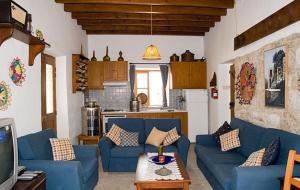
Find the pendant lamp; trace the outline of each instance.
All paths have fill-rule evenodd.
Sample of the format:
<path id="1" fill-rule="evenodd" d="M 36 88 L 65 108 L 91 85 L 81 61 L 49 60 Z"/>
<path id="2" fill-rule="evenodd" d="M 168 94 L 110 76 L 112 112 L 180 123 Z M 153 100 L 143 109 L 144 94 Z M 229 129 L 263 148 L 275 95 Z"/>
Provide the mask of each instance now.
<path id="1" fill-rule="evenodd" d="M 157 47 L 156 46 L 151 44 L 152 45 L 150 45 L 147 47 L 143 57 L 144 60 L 160 60 L 161 58 L 160 54 Z M 152 37 L 152 19 L 153 21 L 152 16 L 152 3 L 151 6 L 151 39 Z"/>

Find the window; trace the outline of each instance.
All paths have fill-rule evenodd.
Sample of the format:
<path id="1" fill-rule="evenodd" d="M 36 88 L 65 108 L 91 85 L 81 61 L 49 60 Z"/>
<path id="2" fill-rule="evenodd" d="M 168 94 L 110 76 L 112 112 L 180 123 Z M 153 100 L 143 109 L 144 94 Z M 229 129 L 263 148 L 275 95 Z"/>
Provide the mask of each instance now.
<path id="1" fill-rule="evenodd" d="M 136 80 L 135 93 L 136 97 L 139 93 L 144 93 L 147 95 L 148 99 L 146 105 L 155 107 L 156 106 L 162 106 L 163 97 L 162 92 L 162 86 L 163 88 L 161 74 L 160 70 L 137 70 L 136 73 Z"/>

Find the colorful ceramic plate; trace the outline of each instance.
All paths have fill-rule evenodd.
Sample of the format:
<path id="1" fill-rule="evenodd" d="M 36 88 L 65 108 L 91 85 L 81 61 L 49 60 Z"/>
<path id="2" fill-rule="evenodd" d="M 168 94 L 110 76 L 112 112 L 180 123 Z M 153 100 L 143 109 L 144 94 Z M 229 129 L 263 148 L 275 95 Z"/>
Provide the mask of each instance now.
<path id="1" fill-rule="evenodd" d="M 9 68 L 9 76 L 14 83 L 14 84 L 18 86 L 22 86 L 22 84 L 25 80 L 25 69 L 23 64 L 22 64 L 20 59 L 19 58 L 15 58 L 11 64 Z"/>
<path id="2" fill-rule="evenodd" d="M 0 83 L 0 110 L 4 111 L 7 110 L 7 109 L 11 102 L 11 92 L 9 86 L 3 81 L 1 82 Z"/>
<path id="3" fill-rule="evenodd" d="M 148 158 L 149 161 L 158 165 L 163 165 L 168 164 L 176 160 L 175 159 L 175 158 L 171 156 L 165 156 L 165 161 L 164 163 L 160 163 L 159 161 L 159 157 L 157 156 L 153 156 Z"/>

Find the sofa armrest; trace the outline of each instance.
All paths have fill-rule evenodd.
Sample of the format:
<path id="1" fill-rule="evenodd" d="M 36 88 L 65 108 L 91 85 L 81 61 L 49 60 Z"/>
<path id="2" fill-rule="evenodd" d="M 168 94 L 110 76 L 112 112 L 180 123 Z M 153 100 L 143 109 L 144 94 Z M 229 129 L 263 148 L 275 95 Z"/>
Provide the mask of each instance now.
<path id="1" fill-rule="evenodd" d="M 108 138 L 107 137 L 103 137 L 99 142 L 99 147 L 101 158 L 102 163 L 103 171 L 107 172 L 109 168 L 110 153 L 110 149 L 111 150 L 113 146 L 113 142 Z"/>
<path id="2" fill-rule="evenodd" d="M 176 145 L 178 150 L 179 156 L 180 154 L 181 159 L 185 165 L 186 167 L 187 163 L 187 159 L 190 145 L 190 142 L 188 138 L 184 136 L 182 136 L 177 140 Z"/>
<path id="3" fill-rule="evenodd" d="M 197 135 L 196 138 L 196 145 L 206 145 L 217 146 L 217 143 L 215 139 L 212 135 Z"/>
<path id="4" fill-rule="evenodd" d="M 278 178 L 281 177 L 285 176 L 286 165 L 271 165 L 269 166 L 247 167 L 236 167 L 233 169 L 233 173 L 232 190 L 246 190 L 244 189 L 251 190 L 277 189 L 279 190 L 280 188 L 280 182 Z M 294 171 L 294 175 L 299 177 L 300 173 L 300 166 L 295 166 Z"/>
<path id="5" fill-rule="evenodd" d="M 19 165 L 24 165 L 29 170 L 40 170 L 45 172 L 46 176 L 46 183 L 47 189 L 62 189 L 83 190 L 83 175 L 82 173 L 83 171 L 81 163 L 78 161 L 64 161 L 42 160 L 19 160 Z"/>
<path id="6" fill-rule="evenodd" d="M 73 147 L 75 154 L 76 158 L 97 158 L 98 154 L 97 156 L 97 148 L 98 148 L 97 146 L 89 145 L 73 145 Z"/>

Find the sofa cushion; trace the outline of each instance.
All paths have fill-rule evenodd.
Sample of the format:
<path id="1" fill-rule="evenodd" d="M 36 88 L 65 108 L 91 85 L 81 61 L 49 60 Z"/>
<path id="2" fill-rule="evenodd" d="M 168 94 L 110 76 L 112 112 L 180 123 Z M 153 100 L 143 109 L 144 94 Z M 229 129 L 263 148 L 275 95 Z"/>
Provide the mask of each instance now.
<path id="1" fill-rule="evenodd" d="M 216 164 L 230 164 L 239 165 L 245 162 L 246 158 L 237 152 L 235 151 L 231 151 L 223 152 L 216 146 L 212 146 L 196 145 L 195 149 L 197 157 L 202 160 L 203 163 L 208 163 L 208 162 Z"/>
<path id="2" fill-rule="evenodd" d="M 93 173 L 94 173 L 94 171 L 98 169 L 98 162 L 97 158 L 79 158 L 81 159 L 76 159 L 73 161 L 80 161 L 80 162 L 82 166 L 83 172 L 83 179 L 84 183 L 88 181 Z"/>
<path id="3" fill-rule="evenodd" d="M 168 135 L 166 137 L 163 142 L 163 145 L 166 146 L 170 145 L 176 142 L 180 137 L 177 132 L 176 128 L 171 129 L 173 130 L 168 131 Z"/>
<path id="4" fill-rule="evenodd" d="M 254 152 L 251 154 L 250 155 L 246 161 L 246 162 L 239 166 L 241 167 L 245 167 L 260 166 L 262 165 L 262 161 L 265 150 L 265 148 L 259 150 L 255 152 Z"/>
<path id="5" fill-rule="evenodd" d="M 221 148 L 222 151 L 226 151 L 234 149 L 238 147 L 240 147 L 239 133 L 239 129 L 234 129 L 236 130 L 233 130 L 220 136 Z"/>
<path id="6" fill-rule="evenodd" d="M 260 149 L 261 148 L 260 146 L 262 138 L 262 137 L 266 132 L 266 128 L 264 128 L 260 127 L 248 122 L 235 118 L 231 121 L 231 123 L 230 124 L 233 129 L 235 129 L 239 128 L 240 132 L 239 133 L 239 137 L 241 145 L 238 149 L 237 147 L 237 151 L 244 155 L 245 157 L 249 157 L 250 154 L 255 151 Z"/>
<path id="7" fill-rule="evenodd" d="M 153 152 L 157 152 L 157 147 L 156 147 L 152 145 L 147 145 L 146 143 L 145 147 L 145 151 L 146 153 Z M 165 149 L 162 151 L 167 152 L 177 152 L 177 147 L 174 145 L 170 145 L 163 148 Z"/>
<path id="8" fill-rule="evenodd" d="M 159 147 L 161 145 L 165 138 L 168 134 L 168 132 L 161 131 L 159 130 L 156 127 L 152 128 L 152 129 L 149 135 L 150 136 L 148 136 L 145 144 L 148 144 L 153 145 L 157 147 Z"/>
<path id="9" fill-rule="evenodd" d="M 263 148 L 267 147 L 272 141 L 274 138 L 279 137 L 280 139 L 280 149 L 279 156 L 275 164 L 286 164 L 288 156 L 289 150 L 291 150 L 292 149 L 298 151 L 296 152 L 300 152 L 300 135 L 295 134 L 280 130 L 276 129 L 268 128 L 264 134 L 262 138 L 261 145 L 259 145 Z"/>
<path id="10" fill-rule="evenodd" d="M 280 149 L 280 138 L 278 137 L 276 138 L 274 138 L 270 144 L 266 148 L 262 161 L 262 165 L 265 166 L 270 165 L 276 162 L 278 158 Z"/>
<path id="11" fill-rule="evenodd" d="M 178 134 L 181 134 L 181 121 L 178 119 L 145 119 L 145 136 L 148 137 L 152 129 L 155 127 L 160 130 L 166 132 L 167 132 L 176 127 Z"/>
<path id="12" fill-rule="evenodd" d="M 132 147 L 125 147 L 115 146 L 110 150 L 111 156 L 112 157 L 126 158 L 135 157 L 139 157 L 139 155 L 144 153 L 144 145 L 138 145 L 140 146 Z"/>
<path id="13" fill-rule="evenodd" d="M 120 136 L 122 131 L 126 131 L 124 130 L 114 123 L 113 122 L 112 126 L 106 135 L 106 137 L 107 137 L 117 145 L 120 145 L 121 143 L 121 138 Z"/>
<path id="14" fill-rule="evenodd" d="M 66 138 L 59 139 L 55 138 L 50 138 L 50 142 L 52 147 L 53 160 L 71 160 L 75 159 L 75 155 L 73 147 L 71 143 L 70 139 Z"/>
<path id="15" fill-rule="evenodd" d="M 221 147 L 220 136 L 231 131 L 232 129 L 230 125 L 229 125 L 227 121 L 225 121 L 223 125 L 214 133 L 212 134 L 216 141 L 219 147 Z"/>
<path id="16" fill-rule="evenodd" d="M 121 128 L 129 132 L 138 132 L 139 134 L 139 144 L 144 144 L 145 142 L 145 135 L 144 128 L 145 130 L 144 123 L 144 119 L 142 118 L 111 118 L 108 120 L 108 124 L 106 130 L 108 132 L 114 123 L 120 127 Z"/>
<path id="17" fill-rule="evenodd" d="M 121 130 L 120 139 L 121 137 L 121 142 L 120 146 L 124 147 L 128 146 L 129 147 L 135 146 L 139 146 L 138 139 L 139 134 L 136 132 L 128 132 L 124 130 L 122 132 Z"/>
<path id="18" fill-rule="evenodd" d="M 23 136 L 18 138 L 17 140 L 19 153 L 19 157 L 22 159 L 27 160 L 53 160 L 52 151 L 49 139 L 52 138 L 56 138 L 56 136 L 54 133 L 53 129 L 48 129 L 36 133 Z"/>

